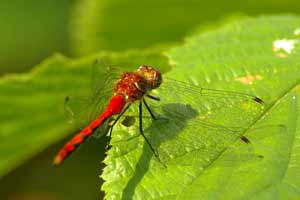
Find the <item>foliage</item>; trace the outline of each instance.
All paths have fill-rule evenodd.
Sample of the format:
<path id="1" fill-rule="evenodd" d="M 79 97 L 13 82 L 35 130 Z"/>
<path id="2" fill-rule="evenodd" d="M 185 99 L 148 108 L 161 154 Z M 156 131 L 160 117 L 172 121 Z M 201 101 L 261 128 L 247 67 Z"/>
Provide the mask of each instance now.
<path id="1" fill-rule="evenodd" d="M 71 11 L 72 17 L 70 20 L 70 41 L 72 54 L 81 56 L 102 50 L 112 50 L 117 51 L 135 48 L 142 48 L 165 44 L 172 44 L 180 42 L 198 26 L 207 27 L 229 16 L 239 18 L 244 15 L 252 15 L 271 13 L 291 12 L 298 13 L 300 12 L 297 0 L 292 0 L 284 1 L 278 0 L 252 1 L 247 1 L 242 3 L 238 0 L 217 1 L 179 0 L 145 0 L 141 1 L 135 0 L 120 1 L 100 0 L 78 0 Z"/>
<path id="2" fill-rule="evenodd" d="M 163 167 L 153 156 L 138 131 L 137 124 L 128 128 L 119 123 L 114 130 L 113 146 L 104 162 L 108 164 L 102 176 L 105 182 L 102 188 L 106 193 L 106 199 L 122 198 L 127 199 L 137 199 L 142 197 L 146 199 L 246 199 L 271 199 L 279 196 L 281 199 L 299 198 L 299 160 L 297 156 L 299 152 L 298 102 L 299 96 L 299 36 L 296 31 L 300 26 L 298 17 L 286 16 L 274 16 L 240 20 L 232 22 L 212 31 L 197 33 L 186 39 L 184 45 L 177 45 L 168 50 L 160 48 L 136 51 L 128 51 L 120 53 L 105 52 L 78 59 L 71 59 L 58 55 L 48 59 L 35 68 L 31 73 L 19 75 L 9 75 L 0 80 L 1 125 L 0 130 L 0 172 L 2 176 L 50 145 L 55 143 L 77 128 L 65 122 L 63 104 L 65 96 L 73 94 L 88 96 L 90 91 L 91 67 L 97 57 L 110 64 L 132 69 L 142 64 L 156 65 L 164 72 L 164 76 L 197 84 L 210 88 L 254 94 L 265 100 L 266 104 L 262 111 L 256 112 L 251 121 L 242 121 L 246 118 L 235 118 L 238 125 L 245 123 L 251 127 L 242 133 L 251 139 L 252 145 L 246 145 L 237 139 L 222 137 L 222 142 L 217 143 L 217 148 L 201 151 L 203 143 L 195 139 L 205 137 L 204 145 L 215 143 L 215 136 L 197 132 L 197 127 L 186 126 L 179 129 L 163 129 L 163 125 L 153 122 L 159 128 L 150 130 L 152 122 L 148 120 L 146 134 L 161 146 L 167 145 L 179 152 L 167 162 L 167 168 Z M 196 140 L 192 151 L 177 147 L 176 140 L 163 141 L 161 135 L 175 133 L 184 139 Z M 292 41 L 291 51 L 276 46 L 274 42 L 283 40 Z M 229 104 L 223 108 L 222 113 L 232 113 Z M 223 121 L 225 116 L 218 114 L 218 121 Z M 190 104 L 189 99 L 185 99 L 185 104 Z M 196 111 L 201 111 L 200 107 L 195 107 Z M 178 97 L 185 95 L 179 93 Z"/>
<path id="3" fill-rule="evenodd" d="M 23 0 L 13 0 L 9 1 L 2 1 L 0 8 L 0 55 L 0 75 L 10 72 L 20 72 L 32 67 L 56 51 L 67 53 L 67 24 L 69 15 L 67 11 L 69 10 L 70 0 L 48 0 L 40 2 L 33 0 L 21 1 Z"/>
<path id="4" fill-rule="evenodd" d="M 175 134 L 195 145 L 192 150 L 188 151 L 174 140 L 168 141 L 160 140 L 161 146 L 166 143 L 178 152 L 167 164 L 167 168 L 162 167 L 152 155 L 142 137 L 137 137 L 136 133 L 137 129 L 120 127 L 115 129 L 114 135 L 117 141 L 109 152 L 105 162 L 107 166 L 102 176 L 105 181 L 103 188 L 107 195 L 107 199 L 224 199 L 273 199 L 279 197 L 280 199 L 299 198 L 299 158 L 299 126 L 298 120 L 299 96 L 299 44 L 295 45 L 293 50 L 289 53 L 273 46 L 275 41 L 283 38 L 298 41 L 298 35 L 294 33 L 300 26 L 298 17 L 278 16 L 276 17 L 263 17 L 233 22 L 217 30 L 193 36 L 187 39 L 184 45 L 173 48 L 167 53 L 174 68 L 164 76 L 187 81 L 195 82 L 206 87 L 257 94 L 265 100 L 267 105 L 264 111 L 253 120 L 250 127 L 243 133 L 251 139 L 255 153 L 251 154 L 237 138 L 234 143 L 230 138 L 223 138 L 220 149 L 218 145 L 212 150 L 203 152 L 203 142 L 208 145 L 214 143 L 216 135 L 207 135 L 204 142 L 198 141 L 203 135 L 197 127 L 184 126 L 179 129 L 179 133 L 175 133 L 178 128 L 170 127 L 165 132 L 160 126 L 156 129 L 148 128 L 148 136 L 158 138 L 162 134 Z M 236 119 L 235 123 L 239 125 L 244 124 L 243 113 L 239 113 L 241 117 Z M 231 101 L 223 109 L 228 112 L 232 112 Z M 221 146 L 227 140 L 232 144 L 227 146 Z M 187 95 L 179 92 L 177 98 Z M 189 104 L 191 100 L 187 99 L 184 103 Z M 192 107 L 200 112 L 200 108 Z M 160 125 L 153 122 L 156 126 Z"/>

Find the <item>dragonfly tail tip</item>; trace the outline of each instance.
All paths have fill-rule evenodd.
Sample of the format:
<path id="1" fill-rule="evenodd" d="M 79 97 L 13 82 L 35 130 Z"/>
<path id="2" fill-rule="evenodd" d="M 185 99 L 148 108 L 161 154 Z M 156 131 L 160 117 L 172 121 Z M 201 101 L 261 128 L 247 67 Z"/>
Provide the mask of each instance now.
<path id="1" fill-rule="evenodd" d="M 58 166 L 62 163 L 63 159 L 62 161 L 61 157 L 58 156 L 57 155 L 53 161 L 52 165 L 54 166 Z"/>

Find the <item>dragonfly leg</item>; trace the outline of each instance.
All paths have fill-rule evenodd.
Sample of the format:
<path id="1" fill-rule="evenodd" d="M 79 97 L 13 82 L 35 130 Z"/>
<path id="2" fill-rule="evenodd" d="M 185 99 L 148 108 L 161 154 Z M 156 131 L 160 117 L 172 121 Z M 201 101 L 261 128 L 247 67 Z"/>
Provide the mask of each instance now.
<path id="1" fill-rule="evenodd" d="M 161 161 L 158 154 L 156 152 L 152 146 L 150 142 L 144 134 L 143 129 L 142 116 L 143 118 L 142 114 L 143 116 L 142 111 L 142 101 L 140 101 L 139 106 L 139 127 L 140 133 L 143 137 L 153 153 L 157 160 L 165 167 L 166 167 Z"/>
<path id="2" fill-rule="evenodd" d="M 117 117 L 113 122 L 111 126 L 110 124 L 109 133 L 109 134 L 108 138 L 109 136 L 108 142 L 106 146 L 106 149 L 109 149 L 111 145 L 110 144 L 112 132 L 113 128 L 118 121 L 126 111 L 127 111 L 131 104 L 130 104 L 128 105 L 124 108 L 124 109 Z"/>
<path id="3" fill-rule="evenodd" d="M 154 114 L 151 110 L 145 99 L 143 97 L 143 102 L 146 108 L 150 114 L 153 120 L 156 120 L 157 119 Z"/>
<path id="4" fill-rule="evenodd" d="M 160 98 L 159 97 L 151 96 L 153 95 L 146 94 L 147 97 L 151 99 L 156 101 L 160 101 Z"/>

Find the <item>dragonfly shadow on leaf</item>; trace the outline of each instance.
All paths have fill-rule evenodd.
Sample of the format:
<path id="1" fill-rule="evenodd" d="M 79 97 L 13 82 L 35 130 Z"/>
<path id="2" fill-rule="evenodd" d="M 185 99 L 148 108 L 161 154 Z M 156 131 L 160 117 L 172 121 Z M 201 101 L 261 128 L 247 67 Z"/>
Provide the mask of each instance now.
<path id="1" fill-rule="evenodd" d="M 171 104 L 166 104 L 162 106 L 162 108 L 161 115 L 159 115 L 157 120 L 153 121 L 153 122 L 149 128 L 151 139 L 150 139 L 153 144 L 154 148 L 159 148 L 160 144 L 166 141 L 169 141 L 176 137 L 186 126 L 186 122 L 189 120 L 194 119 L 200 114 L 194 109 L 193 109 L 191 105 L 187 104 L 173 103 L 169 103 Z"/>
<path id="2" fill-rule="evenodd" d="M 162 111 L 161 115 L 158 115 L 156 120 L 153 121 L 146 131 L 148 134 L 146 135 L 149 139 L 154 149 L 158 149 L 161 143 L 165 141 L 170 140 L 178 135 L 184 129 L 186 121 L 193 118 L 195 118 L 199 113 L 189 105 L 176 103 L 172 104 L 166 104 L 162 106 Z M 133 177 L 129 181 L 126 186 L 123 193 L 122 199 L 132 199 L 134 193 L 137 186 L 149 169 L 151 159 L 153 158 L 153 154 L 150 149 L 146 142 L 143 147 L 142 154 L 139 160 L 136 165 Z M 172 110 L 172 113 L 176 113 L 175 115 L 171 115 L 165 112 L 168 110 Z M 161 163 L 157 162 L 156 165 L 166 170 Z M 159 133 L 159 135 L 163 137 L 157 137 Z M 161 161 L 164 162 L 164 160 Z"/>

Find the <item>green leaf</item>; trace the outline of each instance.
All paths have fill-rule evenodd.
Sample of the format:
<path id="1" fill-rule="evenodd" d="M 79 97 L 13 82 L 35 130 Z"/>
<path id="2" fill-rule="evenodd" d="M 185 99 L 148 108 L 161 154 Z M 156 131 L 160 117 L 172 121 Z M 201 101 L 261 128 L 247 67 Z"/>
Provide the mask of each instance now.
<path id="1" fill-rule="evenodd" d="M 240 18 L 241 14 L 232 14 L 238 11 L 246 14 L 243 15 L 256 15 L 262 13 L 271 13 L 282 12 L 286 10 L 290 11 L 293 7 L 293 11 L 299 13 L 298 2 L 294 0 L 283 1 L 279 0 L 265 1 L 249 1 L 241 3 L 239 0 L 215 1 L 183 0 L 145 0 L 141 1 L 135 0 L 120 1 L 100 0 L 80 0 L 75 3 L 75 7 L 71 10 L 72 16 L 70 24 L 70 34 L 71 38 L 70 42 L 74 55 L 86 55 L 103 49 L 110 50 L 116 50 L 118 51 L 130 48 L 143 48 L 164 43 L 179 43 L 185 35 L 191 33 L 194 29 L 200 25 L 205 27 L 212 22 L 223 20 L 224 16 L 234 16 Z"/>
<path id="2" fill-rule="evenodd" d="M 222 132 L 206 131 L 213 134 L 205 135 L 204 128 L 199 129 L 200 125 L 188 126 L 191 119 L 187 117 L 173 126 L 165 129 L 163 123 L 146 120 L 146 135 L 153 141 L 157 151 L 165 153 L 169 158 L 166 162 L 167 168 L 163 167 L 155 158 L 138 131 L 137 125 L 127 127 L 120 124 L 114 129 L 112 145 L 104 162 L 108 165 L 104 170 L 102 177 L 105 181 L 102 188 L 106 193 L 106 199 L 281 199 L 300 198 L 300 160 L 296 157 L 300 154 L 299 141 L 299 97 L 300 57 L 299 32 L 300 25 L 299 17 L 285 16 L 271 16 L 243 20 L 230 23 L 217 30 L 200 34 L 187 38 L 185 44 L 174 48 L 167 52 L 174 69 L 163 76 L 187 81 L 202 87 L 254 94 L 265 100 L 266 106 L 262 112 L 246 108 L 234 122 L 226 117 L 232 112 L 232 101 L 215 111 L 214 107 L 210 107 L 220 123 L 229 120 L 239 126 L 246 123 L 250 127 L 241 133 L 249 138 L 252 144 L 248 145 L 241 142 L 238 137 L 222 136 Z M 201 116 L 201 108 L 192 103 L 194 99 L 187 99 L 183 104 L 191 104 L 194 110 Z M 185 93 L 179 90 L 175 99 L 184 99 Z M 244 120 L 252 110 L 254 115 L 250 122 Z M 164 135 L 168 138 L 172 133 L 176 139 L 163 140 Z M 193 145 L 188 151 L 185 147 L 189 140 Z M 184 112 L 184 107 L 177 105 L 178 112 Z M 185 116 L 192 116 L 192 111 L 187 111 Z M 171 154 L 162 152 L 166 149 L 170 150 Z M 176 137 L 185 144 L 181 146 Z M 204 104 L 213 105 L 209 102 L 204 100 Z M 198 139 L 205 138 L 205 142 Z M 224 116 L 218 114 L 219 110 Z M 161 98 L 161 104 L 165 104 Z M 215 145 L 215 149 L 210 147 Z"/>
<path id="3" fill-rule="evenodd" d="M 121 54 L 111 53 L 101 53 L 93 56 L 75 60 L 68 59 L 60 55 L 56 55 L 48 59 L 35 68 L 31 73 L 20 75 L 11 75 L 4 77 L 0 80 L 0 103 L 1 107 L 0 118 L 0 176 L 2 176 L 43 150 L 47 147 L 63 138 L 74 131 L 79 127 L 68 124 L 68 119 L 65 115 L 64 106 L 65 96 L 75 96 L 90 97 L 91 83 L 93 68 L 93 64 L 95 60 L 100 58 L 107 63 L 124 68 L 135 68 L 142 63 L 146 63 L 163 66 L 162 71 L 168 70 L 166 57 L 160 54 L 158 50 L 146 50 L 144 51 L 129 51 Z M 105 67 L 98 70 L 107 70 Z M 49 160 L 50 165 L 53 160 Z"/>
<path id="4" fill-rule="evenodd" d="M 172 107 L 184 113 L 185 119 L 173 128 L 166 129 L 164 122 L 145 121 L 146 133 L 158 148 L 169 145 L 175 157 L 168 157 L 167 168 L 159 164 L 139 134 L 137 125 L 128 125 L 118 124 L 113 133 L 113 147 L 108 153 L 105 163 L 108 164 L 103 174 L 106 182 L 103 186 L 108 199 L 124 197 L 124 199 L 138 198 L 167 199 L 192 199 L 220 198 L 239 199 L 243 198 L 262 199 L 278 197 L 283 199 L 299 197 L 299 146 L 298 110 L 299 106 L 299 50 L 297 30 L 300 26 L 298 17 L 279 16 L 277 17 L 263 17 L 234 22 L 214 31 L 188 38 L 184 46 L 179 46 L 167 52 L 169 60 L 161 54 L 161 50 L 135 51 L 120 53 L 104 53 L 76 60 L 72 60 L 58 55 L 45 61 L 29 74 L 5 76 L 0 81 L 1 126 L 0 131 L 0 175 L 2 176 L 41 151 L 73 131 L 75 127 L 68 125 L 64 115 L 64 97 L 75 93 L 79 95 L 89 95 L 91 72 L 90 67 L 96 58 L 102 58 L 106 63 L 132 69 L 141 64 L 157 65 L 163 72 L 170 71 L 163 76 L 170 77 L 211 88 L 255 94 L 264 99 L 267 104 L 263 114 L 255 111 L 250 123 L 246 121 L 251 127 L 245 134 L 252 142 L 255 153 L 253 157 L 251 148 L 237 140 L 235 143 L 232 137 L 219 137 L 216 150 L 202 151 L 197 147 L 216 143 L 216 139 L 211 135 L 191 131 L 191 126 L 180 126 L 191 121 L 189 117 L 194 117 L 192 111 L 202 111 L 196 106 L 192 110 L 180 104 Z M 187 148 L 178 148 L 177 140 L 162 140 L 164 133 L 172 134 L 174 130 L 183 142 L 187 135 L 194 139 L 194 151 L 187 152 Z M 273 45 L 275 41 L 295 46 L 290 52 Z M 229 115 L 231 111 L 226 106 L 221 110 L 224 115 L 227 108 Z M 242 122 L 238 117 L 236 122 L 239 126 Z M 217 113 L 217 117 L 221 122 L 222 116 Z M 196 139 L 206 138 L 202 143 Z M 184 93 L 178 93 L 178 97 L 184 96 Z M 172 70 L 168 62 L 173 64 Z M 184 146 L 190 142 L 185 140 Z M 250 157 L 239 157 L 245 155 Z"/>
<path id="5" fill-rule="evenodd" d="M 1 29 L 0 36 L 0 74 L 24 71 L 28 69 L 54 52 L 59 51 L 68 52 L 67 48 L 68 44 L 67 39 L 67 35 L 68 11 L 71 4 L 69 0 L 64 0 L 57 2 L 49 0 L 38 2 L 34 0 L 29 0 L 25 2 L 21 0 L 14 0 L 2 2 L 0 9 L 0 25 Z M 24 51 L 24 47 L 26 47 L 26 51 Z"/>

